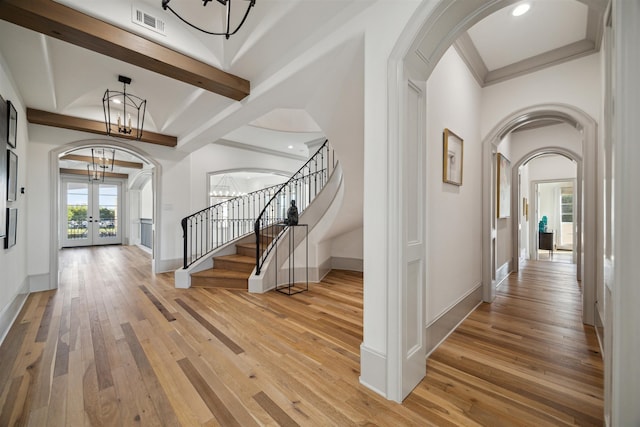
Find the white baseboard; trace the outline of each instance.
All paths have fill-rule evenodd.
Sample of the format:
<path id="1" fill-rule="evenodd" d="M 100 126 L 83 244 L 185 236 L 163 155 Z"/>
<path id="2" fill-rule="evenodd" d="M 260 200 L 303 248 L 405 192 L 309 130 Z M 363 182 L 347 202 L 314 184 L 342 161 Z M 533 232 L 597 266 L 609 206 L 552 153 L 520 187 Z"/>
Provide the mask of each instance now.
<path id="1" fill-rule="evenodd" d="M 29 293 L 28 281 L 25 280 L 13 299 L 0 313 L 0 345 L 2 344 L 8 333 L 25 303 Z"/>
<path id="2" fill-rule="evenodd" d="M 479 284 L 452 306 L 427 326 L 427 357 L 469 316 L 482 301 L 482 285 Z"/>
<path id="3" fill-rule="evenodd" d="M 382 396 L 386 398 L 387 396 L 386 391 L 387 387 L 386 380 L 387 365 L 386 356 L 368 347 L 363 342 L 360 347 L 361 365 L 361 374 L 359 380 L 361 384 Z"/>
<path id="4" fill-rule="evenodd" d="M 47 273 L 43 274 L 37 275 L 32 275 L 28 277 L 29 289 L 30 292 L 39 292 L 44 291 L 51 290 L 50 275 Z"/>
<path id="5" fill-rule="evenodd" d="M 496 285 L 495 284 L 496 289 L 500 286 L 513 270 L 512 265 L 512 260 L 509 260 L 496 270 L 496 277 L 495 281 Z"/>
<path id="6" fill-rule="evenodd" d="M 155 265 L 154 274 L 169 272 L 174 271 L 183 266 L 183 259 L 168 259 L 166 260 L 155 260 Z"/>
<path id="7" fill-rule="evenodd" d="M 362 272 L 364 271 L 363 264 L 363 259 L 340 257 L 331 257 L 331 269 L 337 269 L 355 271 Z"/>

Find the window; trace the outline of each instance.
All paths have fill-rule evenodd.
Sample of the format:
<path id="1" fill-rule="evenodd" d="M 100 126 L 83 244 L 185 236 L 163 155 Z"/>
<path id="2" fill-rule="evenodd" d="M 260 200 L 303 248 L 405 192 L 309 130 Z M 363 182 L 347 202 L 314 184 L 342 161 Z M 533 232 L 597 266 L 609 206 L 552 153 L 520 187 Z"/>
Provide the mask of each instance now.
<path id="1" fill-rule="evenodd" d="M 566 223 L 573 223 L 573 187 L 561 187 L 561 222 Z"/>

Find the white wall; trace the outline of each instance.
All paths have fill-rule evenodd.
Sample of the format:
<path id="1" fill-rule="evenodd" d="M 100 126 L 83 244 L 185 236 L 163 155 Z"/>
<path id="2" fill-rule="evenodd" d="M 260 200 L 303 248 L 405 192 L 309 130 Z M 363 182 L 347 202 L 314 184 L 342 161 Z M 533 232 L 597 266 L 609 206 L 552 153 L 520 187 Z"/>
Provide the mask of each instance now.
<path id="1" fill-rule="evenodd" d="M 600 55 L 594 54 L 573 61 L 567 62 L 497 84 L 488 86 L 483 89 L 481 116 L 481 134 L 484 138 L 494 126 L 510 114 L 521 109 L 540 104 L 559 103 L 571 105 L 581 109 L 595 119 L 600 117 L 601 102 Z"/>
<path id="2" fill-rule="evenodd" d="M 207 207 L 209 202 L 208 193 L 209 189 L 208 180 L 208 173 L 220 171 L 246 168 L 251 169 L 259 168 L 278 171 L 287 172 L 292 175 L 304 164 L 305 160 L 299 160 L 245 150 L 221 145 L 210 144 L 190 154 L 190 174 L 189 178 L 190 188 L 186 191 L 190 192 L 191 200 L 188 211 L 184 216 Z"/>
<path id="3" fill-rule="evenodd" d="M 140 218 L 146 218 L 148 219 L 153 218 L 153 201 L 152 182 L 153 181 L 149 180 L 140 191 Z"/>
<path id="4" fill-rule="evenodd" d="M 523 159 L 526 155 L 545 147 L 564 147 L 582 157 L 582 135 L 577 129 L 565 123 L 555 125 L 515 132 L 511 134 L 512 146 L 511 144 L 512 159 L 511 157 L 512 164 L 516 163 Z M 556 171 L 549 169 L 546 174 L 556 176 Z"/>
<path id="5" fill-rule="evenodd" d="M 480 284 L 482 279 L 482 257 L 481 222 L 482 212 L 480 115 L 481 93 L 480 88 L 455 50 L 451 47 L 437 65 L 427 83 L 427 227 L 428 249 L 427 303 L 427 322 L 433 321 L 465 295 Z M 444 128 L 448 128 L 464 140 L 463 169 L 463 185 L 459 186 L 443 183 L 442 176 L 443 142 L 442 133 Z"/>
<path id="6" fill-rule="evenodd" d="M 26 176 L 26 171 L 29 160 L 29 155 L 25 108 L 18 94 L 11 75 L 6 72 L 7 68 L 4 58 L 0 56 L 0 94 L 6 100 L 10 100 L 14 105 L 17 111 L 18 120 L 17 139 L 17 148 L 12 150 L 18 157 L 17 201 L 7 203 L 7 207 L 18 208 L 16 245 L 8 249 L 4 249 L 4 239 L 0 239 L 0 341 L 2 341 L 8 329 L 9 324 L 17 313 L 24 294 L 28 291 L 27 246 L 27 226 L 30 212 L 27 198 L 19 192 L 21 187 L 27 187 Z M 1 144 L 0 149 L 5 149 L 5 145 Z M 46 221 L 47 217 L 41 219 Z"/>

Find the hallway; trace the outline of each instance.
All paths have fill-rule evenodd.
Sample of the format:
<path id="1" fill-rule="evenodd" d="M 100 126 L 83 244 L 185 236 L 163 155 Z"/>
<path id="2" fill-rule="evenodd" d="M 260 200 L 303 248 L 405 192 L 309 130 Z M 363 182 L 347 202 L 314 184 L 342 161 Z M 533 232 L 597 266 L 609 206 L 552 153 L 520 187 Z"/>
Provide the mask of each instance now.
<path id="1" fill-rule="evenodd" d="M 174 289 L 172 274 L 151 275 L 149 255 L 134 247 L 111 246 L 61 250 L 61 289 L 31 295 L 0 350 L 0 425 L 115 425 L 249 426 L 254 425 L 382 425 L 602 425 L 602 362 L 593 330 L 580 323 L 580 291 L 571 265 L 556 263 L 530 263 L 499 290 L 495 303 L 482 305 L 433 353 L 427 364 L 427 376 L 401 406 L 382 398 L 359 384 L 359 346 L 362 340 L 362 274 L 336 270 L 307 292 L 290 297 L 275 292 L 259 295 L 234 290 Z"/>
<path id="2" fill-rule="evenodd" d="M 581 298 L 580 285 L 575 279 L 575 264 L 564 263 L 558 256 L 554 261 L 530 261 L 522 265 L 520 271 L 511 275 L 497 291 L 493 304 L 482 304 L 436 350 L 427 361 L 427 377 L 406 401 L 406 405 L 417 411 L 426 410 L 439 401 L 440 411 L 448 412 L 444 419 L 455 424 L 466 424 L 471 420 L 482 425 L 502 426 L 525 425 L 603 425 L 603 363 L 594 329 L 581 323 Z"/>

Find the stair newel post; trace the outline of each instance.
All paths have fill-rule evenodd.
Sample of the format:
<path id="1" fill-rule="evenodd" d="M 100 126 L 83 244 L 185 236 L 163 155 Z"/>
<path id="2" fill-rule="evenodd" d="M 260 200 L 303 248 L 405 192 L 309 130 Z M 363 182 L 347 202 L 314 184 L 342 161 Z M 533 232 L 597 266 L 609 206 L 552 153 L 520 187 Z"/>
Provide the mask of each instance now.
<path id="1" fill-rule="evenodd" d="M 204 245 L 206 249 L 206 252 L 208 252 L 211 246 L 210 245 L 210 238 L 209 238 L 211 222 L 210 211 L 208 208 L 205 212 L 205 225 L 203 231 L 204 234 L 203 239 L 205 241 Z"/>
<path id="2" fill-rule="evenodd" d="M 254 230 L 256 237 L 256 275 L 260 274 L 261 265 L 260 258 L 261 249 L 260 228 L 260 219 L 256 219 L 254 226 Z"/>
<path id="3" fill-rule="evenodd" d="M 183 267 L 185 270 L 188 266 L 188 245 L 187 224 L 187 218 L 184 218 L 181 220 L 181 224 L 183 232 Z"/>

